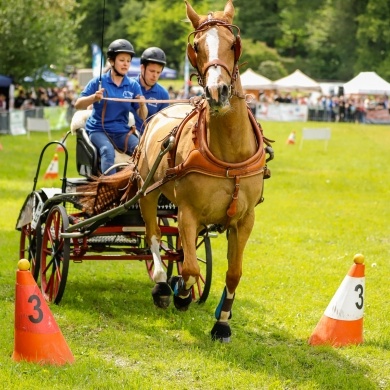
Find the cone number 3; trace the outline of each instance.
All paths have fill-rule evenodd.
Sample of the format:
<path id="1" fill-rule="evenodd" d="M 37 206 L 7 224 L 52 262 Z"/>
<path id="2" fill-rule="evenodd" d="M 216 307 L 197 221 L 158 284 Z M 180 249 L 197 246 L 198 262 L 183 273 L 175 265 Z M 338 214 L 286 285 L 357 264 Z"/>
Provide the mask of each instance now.
<path id="1" fill-rule="evenodd" d="M 361 301 L 355 302 L 357 309 L 361 310 L 363 308 L 364 300 L 364 290 L 362 285 L 361 284 L 357 284 L 355 288 L 355 291 L 359 293 L 358 298 L 359 296 L 360 300 Z"/>
<path id="2" fill-rule="evenodd" d="M 39 296 L 35 295 L 31 295 L 28 300 L 29 303 L 35 303 L 34 308 L 33 306 L 34 312 L 37 314 L 33 315 L 29 315 L 28 317 L 31 322 L 35 324 L 37 324 L 41 322 L 43 318 L 43 312 L 41 308 L 41 301 Z"/>

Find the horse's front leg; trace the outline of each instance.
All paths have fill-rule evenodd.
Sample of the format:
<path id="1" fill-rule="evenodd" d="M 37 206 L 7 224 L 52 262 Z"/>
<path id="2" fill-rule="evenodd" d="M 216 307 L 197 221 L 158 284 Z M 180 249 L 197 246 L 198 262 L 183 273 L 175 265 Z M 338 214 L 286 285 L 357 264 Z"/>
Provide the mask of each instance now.
<path id="1" fill-rule="evenodd" d="M 154 303 L 157 307 L 166 308 L 169 306 L 170 302 L 171 289 L 167 281 L 167 275 L 162 262 L 160 254 L 160 246 L 161 232 L 157 222 L 157 213 L 158 193 L 156 194 L 152 194 L 140 199 L 141 212 L 145 223 L 146 235 L 146 239 L 152 255 L 154 266 L 152 279 L 156 283 L 152 291 L 152 295 Z"/>
<path id="2" fill-rule="evenodd" d="M 241 220 L 235 226 L 231 226 L 228 230 L 228 269 L 226 275 L 226 283 L 220 302 L 215 311 L 215 316 L 217 320 L 212 329 L 211 334 L 213 340 L 217 340 L 223 342 L 230 342 L 231 332 L 229 321 L 232 316 L 232 308 L 235 296 L 235 292 L 241 278 L 242 272 L 243 253 L 244 249 L 253 227 L 254 221 L 254 213 L 251 213 Z"/>
<path id="3" fill-rule="evenodd" d="M 181 239 L 184 256 L 184 260 L 180 276 L 175 276 L 170 279 L 170 285 L 174 293 L 174 304 L 177 309 L 183 311 L 187 310 L 192 300 L 192 287 L 198 280 L 200 273 L 200 269 L 197 260 L 196 250 L 197 226 L 196 219 L 192 217 L 191 211 L 183 206 L 179 209 L 178 218 L 178 222 L 179 234 Z"/>

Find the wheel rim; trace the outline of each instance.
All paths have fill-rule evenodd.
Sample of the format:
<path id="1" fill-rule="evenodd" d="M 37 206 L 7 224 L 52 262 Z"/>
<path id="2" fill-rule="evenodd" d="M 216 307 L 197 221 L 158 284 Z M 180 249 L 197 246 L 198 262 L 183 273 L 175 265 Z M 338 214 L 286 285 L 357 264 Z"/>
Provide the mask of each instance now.
<path id="1" fill-rule="evenodd" d="M 41 263 L 41 285 L 42 293 L 46 300 L 58 304 L 60 301 L 64 292 L 68 272 L 70 251 L 70 240 L 61 237 L 61 233 L 65 231 L 69 225 L 68 217 L 63 206 L 56 205 L 52 208 L 48 216 L 43 230 L 42 245 L 40 253 Z"/>
<path id="2" fill-rule="evenodd" d="M 203 303 L 207 300 L 210 290 L 211 286 L 212 274 L 212 253 L 210 239 L 207 235 L 203 236 L 198 236 L 197 241 L 197 257 L 198 263 L 201 269 L 200 275 L 198 281 L 193 287 L 193 299 L 197 300 L 196 299 L 196 293 L 199 298 L 196 303 Z"/>
<path id="3" fill-rule="evenodd" d="M 26 258 L 30 263 L 30 270 L 33 277 L 36 282 L 38 280 L 39 272 L 39 256 L 37 256 L 37 236 L 36 231 L 32 228 L 30 223 L 21 228 L 20 244 L 19 249 L 19 259 Z"/>

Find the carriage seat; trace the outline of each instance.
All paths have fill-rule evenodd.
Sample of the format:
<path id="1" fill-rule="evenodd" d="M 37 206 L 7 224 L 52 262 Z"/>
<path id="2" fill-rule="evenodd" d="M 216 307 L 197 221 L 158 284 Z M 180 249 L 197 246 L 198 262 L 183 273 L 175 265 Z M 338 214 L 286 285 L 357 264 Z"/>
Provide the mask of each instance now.
<path id="1" fill-rule="evenodd" d="M 92 143 L 85 129 L 80 127 L 76 132 L 76 164 L 78 173 L 82 176 L 88 177 L 100 175 L 99 164 L 99 158 L 98 153 L 96 147 Z"/>
<path id="2" fill-rule="evenodd" d="M 93 110 L 80 110 L 75 113 L 71 122 L 71 132 L 76 135 L 76 164 L 78 173 L 82 176 L 89 178 L 92 176 L 98 176 L 101 174 L 100 169 L 100 164 L 98 151 L 94 145 L 90 140 L 88 135 L 84 127 L 86 121 Z M 128 162 L 131 156 L 115 151 L 115 164 L 120 163 Z M 129 118 L 129 125 L 131 121 L 131 118 Z M 132 118 L 134 122 L 134 117 L 132 117 Z"/>

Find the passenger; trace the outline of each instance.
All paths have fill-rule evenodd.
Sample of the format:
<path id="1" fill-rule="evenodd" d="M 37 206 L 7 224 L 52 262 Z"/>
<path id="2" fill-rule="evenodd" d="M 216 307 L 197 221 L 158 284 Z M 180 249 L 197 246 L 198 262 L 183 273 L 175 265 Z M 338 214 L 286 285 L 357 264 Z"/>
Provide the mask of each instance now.
<path id="1" fill-rule="evenodd" d="M 141 136 L 148 120 L 155 114 L 164 108 L 168 107 L 169 103 L 155 103 L 154 100 L 169 100 L 170 97 L 167 89 L 162 86 L 158 83 L 159 78 L 166 64 L 166 57 L 164 51 L 157 47 L 151 47 L 146 49 L 141 56 L 140 63 L 140 72 L 139 76 L 135 78 L 141 87 L 141 91 L 147 102 L 148 114 L 146 121 L 135 112 L 133 110 L 134 118 L 135 116 L 136 128 Z"/>
<path id="2" fill-rule="evenodd" d="M 135 112 L 141 118 L 146 119 L 148 113 L 144 98 L 139 85 L 134 79 L 130 79 L 127 75 L 132 58 L 135 53 L 132 44 L 124 39 L 117 39 L 110 44 L 107 51 L 107 57 L 110 67 L 101 77 L 101 85 L 99 85 L 99 76 L 92 79 L 81 93 L 75 104 L 75 109 L 86 109 L 93 103 L 92 113 L 86 122 L 85 128 L 92 142 L 96 147 L 100 156 L 102 173 L 106 172 L 114 163 L 115 155 L 115 149 L 131 155 L 138 143 L 138 139 L 128 124 L 130 111 Z M 101 103 L 102 97 L 128 99 L 140 99 L 140 103 L 136 102 L 111 101 L 105 100 Z M 107 174 L 114 174 L 116 169 L 111 169 Z"/>

